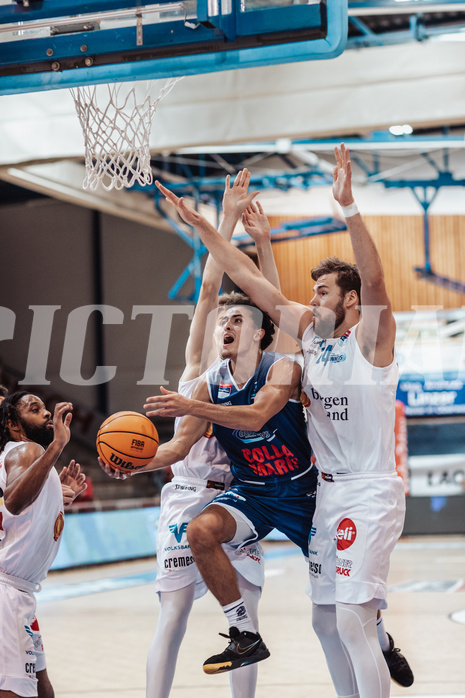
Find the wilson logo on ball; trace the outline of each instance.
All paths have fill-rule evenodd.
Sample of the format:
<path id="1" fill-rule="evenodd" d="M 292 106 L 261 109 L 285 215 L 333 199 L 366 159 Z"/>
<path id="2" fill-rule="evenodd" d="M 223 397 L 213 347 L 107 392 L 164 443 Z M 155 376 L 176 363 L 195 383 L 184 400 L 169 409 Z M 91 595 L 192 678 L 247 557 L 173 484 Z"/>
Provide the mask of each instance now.
<path id="1" fill-rule="evenodd" d="M 355 542 L 357 534 L 357 530 L 355 525 L 353 521 L 348 518 L 344 518 L 340 523 L 337 528 L 337 532 L 336 536 L 337 542 L 337 550 L 344 550 L 348 548 Z"/>

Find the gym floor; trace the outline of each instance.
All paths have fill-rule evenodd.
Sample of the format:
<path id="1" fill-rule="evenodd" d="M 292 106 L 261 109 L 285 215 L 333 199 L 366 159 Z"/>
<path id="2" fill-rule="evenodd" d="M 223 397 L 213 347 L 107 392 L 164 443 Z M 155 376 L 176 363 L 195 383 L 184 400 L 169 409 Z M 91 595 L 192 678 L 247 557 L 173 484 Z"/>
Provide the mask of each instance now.
<path id="1" fill-rule="evenodd" d="M 101 698 L 108 695 L 141 698 L 145 697 L 145 659 L 157 620 L 158 603 L 153 584 L 155 559 L 50 573 L 38 596 L 38 616 L 44 640 L 49 672 L 57 696 L 65 698 Z M 465 536 L 402 537 L 392 556 L 389 583 L 389 607 L 384 616 L 386 628 L 408 659 L 415 674 L 415 684 L 408 690 L 392 684 L 392 695 L 419 698 L 434 696 L 438 698 L 465 697 Z M 265 546 L 267 578 L 260 606 L 261 632 L 271 652 L 271 657 L 260 665 L 256 697 L 265 698 L 334 698 L 334 692 L 321 648 L 311 626 L 311 604 L 305 593 L 307 574 L 304 559 L 292 544 L 268 542 Z M 208 656 L 223 649 L 225 641 L 217 635 L 228 630 L 217 602 L 208 594 L 195 603 L 179 658 L 172 693 L 173 698 L 225 698 L 230 696 L 228 674 L 207 677 L 200 667 Z"/>

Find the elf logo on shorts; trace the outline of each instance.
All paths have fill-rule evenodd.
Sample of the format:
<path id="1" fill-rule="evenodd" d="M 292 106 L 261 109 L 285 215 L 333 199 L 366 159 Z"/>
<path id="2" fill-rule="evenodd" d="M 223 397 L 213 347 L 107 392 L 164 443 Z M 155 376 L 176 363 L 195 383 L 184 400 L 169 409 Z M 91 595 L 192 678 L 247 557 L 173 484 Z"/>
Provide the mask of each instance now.
<path id="1" fill-rule="evenodd" d="M 337 528 L 337 532 L 336 536 L 337 542 L 337 550 L 344 550 L 350 547 L 355 541 L 357 533 L 356 527 L 353 521 L 348 518 L 344 518 L 340 523 Z"/>
<path id="2" fill-rule="evenodd" d="M 171 525 L 170 524 L 169 529 L 173 535 L 174 535 L 177 542 L 180 543 L 181 539 L 182 539 L 183 535 L 186 531 L 188 523 L 184 521 L 178 528 L 178 525 Z"/>

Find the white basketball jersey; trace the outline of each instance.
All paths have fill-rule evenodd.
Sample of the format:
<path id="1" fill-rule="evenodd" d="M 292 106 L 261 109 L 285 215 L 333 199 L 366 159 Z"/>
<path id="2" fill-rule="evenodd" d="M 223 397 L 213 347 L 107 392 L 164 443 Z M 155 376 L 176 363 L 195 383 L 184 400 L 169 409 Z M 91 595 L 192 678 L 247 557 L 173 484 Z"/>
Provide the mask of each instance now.
<path id="1" fill-rule="evenodd" d="M 0 456 L 0 570 L 38 585 L 45 577 L 58 551 L 64 525 L 63 500 L 61 484 L 57 471 L 53 467 L 37 499 L 18 515 L 13 515 L 5 508 L 3 494 L 6 487 L 5 457 L 10 450 L 21 445 L 24 442 L 13 442 L 9 441 Z"/>
<path id="2" fill-rule="evenodd" d="M 395 360 L 387 367 L 382 368 L 371 365 L 362 354 L 355 336 L 356 325 L 347 331 L 342 337 L 325 339 L 317 336 L 311 324 L 303 334 L 302 343 L 304 358 L 304 369 L 302 379 L 302 400 L 307 410 L 309 439 L 315 454 L 318 468 L 327 474 L 390 471 L 395 470 L 394 433 L 396 388 L 398 379 L 398 367 Z"/>
<path id="3" fill-rule="evenodd" d="M 232 479 L 229 460 L 213 434 L 211 424 L 207 431 L 191 449 L 189 453 L 184 460 L 178 462 L 172 466 L 174 476 L 192 477 L 203 480 L 217 480 L 228 485 Z M 199 379 L 195 378 L 189 381 L 179 383 L 178 392 L 185 397 L 190 398 Z M 175 432 L 178 428 L 182 418 L 176 418 L 175 423 Z"/>

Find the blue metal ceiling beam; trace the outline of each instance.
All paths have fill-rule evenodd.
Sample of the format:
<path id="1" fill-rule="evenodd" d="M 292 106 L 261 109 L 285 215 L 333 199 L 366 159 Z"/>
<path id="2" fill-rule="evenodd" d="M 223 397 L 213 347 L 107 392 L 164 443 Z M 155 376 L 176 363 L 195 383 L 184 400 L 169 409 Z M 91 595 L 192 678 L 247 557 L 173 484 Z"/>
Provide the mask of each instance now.
<path id="1" fill-rule="evenodd" d="M 371 9 L 378 10 L 382 8 L 390 9 L 399 12 L 405 9 L 411 8 L 413 10 L 428 11 L 428 8 L 438 8 L 438 6 L 451 6 L 451 12 L 454 5 L 462 5 L 464 0 L 403 0 L 400 2 L 397 0 L 349 0 L 348 4 L 349 12 L 356 10 L 367 10 Z"/>
<path id="2" fill-rule="evenodd" d="M 422 279 L 446 289 L 455 292 L 465 294 L 465 283 L 460 281 L 454 280 L 437 274 L 430 269 L 423 267 L 414 267 L 420 279 Z"/>

